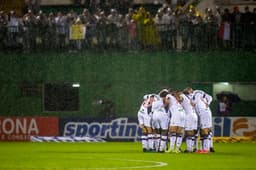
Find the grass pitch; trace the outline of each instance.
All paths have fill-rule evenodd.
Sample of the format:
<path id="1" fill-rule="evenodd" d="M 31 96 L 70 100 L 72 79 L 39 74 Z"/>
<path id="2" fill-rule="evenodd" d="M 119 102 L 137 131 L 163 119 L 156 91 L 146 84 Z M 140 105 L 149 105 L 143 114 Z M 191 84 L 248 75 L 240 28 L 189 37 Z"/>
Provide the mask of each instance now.
<path id="1" fill-rule="evenodd" d="M 134 169 L 145 170 L 149 169 L 166 170 L 207 170 L 211 169 L 222 170 L 220 169 L 231 170 L 251 170 L 256 169 L 256 144 L 250 143 L 216 143 L 215 145 L 216 153 L 206 154 L 188 154 L 182 153 L 178 154 L 144 153 L 141 150 L 141 143 L 125 142 L 119 143 L 115 142 L 99 143 L 37 143 L 27 142 L 21 143 L 9 142 L 11 143 L 3 142 L 0 145 L 0 170 L 107 170 Z"/>

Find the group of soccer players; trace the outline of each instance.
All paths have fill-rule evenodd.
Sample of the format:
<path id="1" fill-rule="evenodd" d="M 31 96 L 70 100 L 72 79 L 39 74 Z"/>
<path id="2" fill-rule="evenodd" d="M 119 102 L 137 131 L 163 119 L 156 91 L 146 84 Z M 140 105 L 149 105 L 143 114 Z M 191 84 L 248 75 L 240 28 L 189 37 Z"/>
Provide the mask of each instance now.
<path id="1" fill-rule="evenodd" d="M 169 152 L 178 153 L 182 152 L 181 148 L 183 137 L 185 137 L 186 145 L 186 150 L 183 152 L 193 153 L 191 152 L 203 153 L 214 152 L 212 138 L 212 134 L 211 130 L 212 126 L 212 114 L 209 106 L 212 101 L 212 97 L 208 94 L 201 90 L 193 90 L 190 86 L 181 91 L 177 91 L 164 89 L 159 92 L 159 94 L 148 94 L 143 97 L 143 101 L 138 112 L 138 119 L 140 126 L 142 129 L 142 134 L 141 138 L 143 150 L 145 152 Z M 200 135 L 200 147 L 198 138 Z"/>

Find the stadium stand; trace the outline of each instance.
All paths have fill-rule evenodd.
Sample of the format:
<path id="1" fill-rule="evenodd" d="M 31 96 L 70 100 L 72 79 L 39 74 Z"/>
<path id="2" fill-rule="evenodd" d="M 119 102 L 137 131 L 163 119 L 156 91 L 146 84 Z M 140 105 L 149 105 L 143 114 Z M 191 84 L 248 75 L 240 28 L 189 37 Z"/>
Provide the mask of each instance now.
<path id="1" fill-rule="evenodd" d="M 255 74 L 254 67 L 255 63 L 256 33 L 255 18 L 256 10 L 249 7 L 247 13 L 238 8 L 227 9 L 219 8 L 213 9 L 207 8 L 203 14 L 194 7 L 202 1 L 194 1 L 184 7 L 182 3 L 174 6 L 167 3 L 145 6 L 122 3 L 118 1 L 112 4 L 96 4 L 76 3 L 71 5 L 61 4 L 56 6 L 43 4 L 39 10 L 27 10 L 22 16 L 16 12 L 24 8 L 24 4 L 19 4 L 19 10 L 9 4 L 16 4 L 2 0 L 0 19 L 0 48 L 1 78 L 2 82 L 0 94 L 3 96 L 0 105 L 2 115 L 10 116 L 47 115 L 93 117 L 111 105 L 110 111 L 114 108 L 117 116 L 135 116 L 144 92 L 155 92 L 163 87 L 170 86 L 179 90 L 189 85 L 204 90 L 212 94 L 212 82 L 247 82 L 255 84 Z M 44 104 L 45 84 L 53 82 L 58 83 L 80 83 L 79 92 L 79 108 L 71 111 L 62 112 L 46 110 Z M 242 101 L 233 105 L 232 115 L 236 116 L 243 115 L 248 116 L 255 115 L 255 101 Z M 92 104 L 101 99 L 112 100 L 109 106 Z M 218 101 L 214 101 L 212 110 L 216 110 Z M 241 64 L 245 67 L 240 69 Z M 153 72 L 148 73 L 152 68 Z M 213 114 L 217 115 L 217 111 Z"/>

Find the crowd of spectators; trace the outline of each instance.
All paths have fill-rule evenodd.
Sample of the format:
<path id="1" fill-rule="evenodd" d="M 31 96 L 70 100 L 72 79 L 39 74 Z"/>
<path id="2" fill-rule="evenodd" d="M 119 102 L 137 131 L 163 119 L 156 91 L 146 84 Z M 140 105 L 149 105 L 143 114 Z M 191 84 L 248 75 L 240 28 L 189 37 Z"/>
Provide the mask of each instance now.
<path id="1" fill-rule="evenodd" d="M 228 49 L 238 49 L 255 50 L 256 42 L 256 8 L 252 9 L 246 6 L 243 13 L 237 6 L 231 10 L 218 8 L 213 9 L 207 8 L 203 14 L 190 5 L 186 10 L 182 7 L 174 7 L 166 3 L 158 9 L 155 15 L 141 7 L 137 8 L 129 8 L 121 10 L 115 8 L 103 9 L 98 6 L 93 10 L 85 8 L 82 13 L 78 13 L 72 10 L 65 14 L 60 11 L 57 13 L 44 13 L 42 10 L 35 14 L 31 9 L 22 17 L 18 17 L 14 11 L 6 12 L 0 10 L 0 51 L 12 51 L 16 49 L 28 52 L 47 50 L 67 50 L 71 52 L 90 49 L 105 50 L 111 49 L 134 50 L 181 50 L 192 51 Z M 83 25 L 86 30 L 85 39 L 77 40 L 70 39 L 70 27 L 75 24 Z"/>

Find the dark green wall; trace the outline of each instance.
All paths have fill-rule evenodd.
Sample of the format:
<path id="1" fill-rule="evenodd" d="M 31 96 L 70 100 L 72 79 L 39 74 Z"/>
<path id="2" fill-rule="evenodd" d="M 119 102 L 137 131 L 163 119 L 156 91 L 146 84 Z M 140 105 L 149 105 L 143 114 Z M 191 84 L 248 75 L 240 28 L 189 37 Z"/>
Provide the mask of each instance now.
<path id="1" fill-rule="evenodd" d="M 189 85 L 194 87 L 199 88 L 211 93 L 213 87 L 209 84 L 202 84 L 197 82 L 256 82 L 256 57 L 255 53 L 245 52 L 237 53 L 239 52 L 187 53 L 176 53 L 158 52 L 148 53 L 144 52 L 132 53 L 122 53 L 118 52 L 98 53 L 85 52 L 76 54 L 62 53 L 48 53 L 26 54 L 0 54 L 0 93 L 1 97 L 0 104 L 0 115 L 57 115 L 66 116 L 75 115 L 92 117 L 96 115 L 100 108 L 92 105 L 93 101 L 100 98 L 105 98 L 110 99 L 115 103 L 116 111 L 120 116 L 136 116 L 142 97 L 146 93 L 158 92 L 162 87 L 171 87 L 177 89 L 182 89 Z M 47 113 L 42 110 L 42 97 L 25 97 L 20 94 L 20 90 L 18 86 L 22 82 L 40 83 L 51 82 L 80 82 L 80 112 L 60 112 Z"/>

